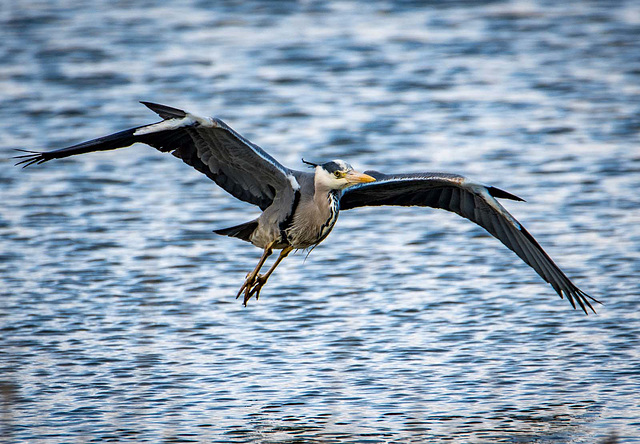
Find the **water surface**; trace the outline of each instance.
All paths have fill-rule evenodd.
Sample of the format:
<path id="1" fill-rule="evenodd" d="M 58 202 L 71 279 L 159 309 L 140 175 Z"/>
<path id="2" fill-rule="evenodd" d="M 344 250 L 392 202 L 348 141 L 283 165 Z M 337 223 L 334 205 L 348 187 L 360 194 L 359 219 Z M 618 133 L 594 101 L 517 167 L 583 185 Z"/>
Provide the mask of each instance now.
<path id="1" fill-rule="evenodd" d="M 620 442 L 640 442 L 640 313 L 638 303 L 640 264 L 640 6 L 638 2 L 360 2 L 173 2 L 93 2 L 85 7 L 64 0 L 44 2 L 20 0 L 0 8 L 0 435 L 3 442 L 314 442 L 595 443 L 616 435 Z M 233 296 L 261 253 L 250 245 L 214 235 L 211 230 L 250 220 L 258 213 L 180 162 L 146 147 L 76 157 L 22 170 L 12 167 L 13 148 L 53 149 L 156 119 L 137 100 L 156 101 L 221 118 L 289 166 L 301 169 L 300 156 L 317 162 L 342 157 L 358 168 L 393 172 L 439 170 L 464 174 L 522 196 L 528 203 L 505 203 L 581 288 L 605 302 L 594 317 L 575 311 L 530 269 L 480 229 L 452 214 L 426 209 L 366 209 L 342 213 L 333 234 L 310 255 L 291 255 L 272 278 L 259 300 L 244 308 Z"/>

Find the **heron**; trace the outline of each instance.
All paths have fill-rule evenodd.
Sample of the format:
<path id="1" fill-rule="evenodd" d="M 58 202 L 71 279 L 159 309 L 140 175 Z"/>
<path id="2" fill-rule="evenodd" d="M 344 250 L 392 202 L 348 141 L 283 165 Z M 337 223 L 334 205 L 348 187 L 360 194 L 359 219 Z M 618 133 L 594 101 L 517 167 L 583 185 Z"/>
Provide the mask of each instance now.
<path id="1" fill-rule="evenodd" d="M 311 250 L 327 237 L 335 225 L 340 211 L 373 206 L 412 206 L 437 208 L 455 213 L 477 224 L 501 242 L 527 264 L 563 298 L 567 298 L 575 310 L 579 306 L 587 314 L 595 311 L 591 302 L 601 303 L 579 289 L 555 263 L 534 238 L 496 199 L 524 200 L 519 197 L 496 187 L 483 184 L 458 174 L 433 172 L 398 174 L 387 174 L 376 171 L 359 172 L 342 159 L 318 164 L 301 159 L 312 171 L 295 170 L 284 166 L 264 150 L 241 135 L 219 118 L 198 116 L 183 110 L 155 103 L 140 102 L 161 117 L 161 121 L 136 127 L 68 147 L 46 152 L 23 150 L 16 165 L 28 166 L 84 153 L 120 149 L 140 142 L 163 152 L 169 152 L 209 178 L 234 197 L 259 207 L 262 213 L 253 220 L 227 228 L 214 230 L 217 234 L 242 239 L 263 250 L 255 269 L 248 273 L 235 298 L 242 296 L 244 306 L 253 296 L 257 300 L 262 289 L 278 265 L 294 250 Z M 265 273 L 261 274 L 262 267 L 275 250 L 280 250 L 279 255 Z"/>

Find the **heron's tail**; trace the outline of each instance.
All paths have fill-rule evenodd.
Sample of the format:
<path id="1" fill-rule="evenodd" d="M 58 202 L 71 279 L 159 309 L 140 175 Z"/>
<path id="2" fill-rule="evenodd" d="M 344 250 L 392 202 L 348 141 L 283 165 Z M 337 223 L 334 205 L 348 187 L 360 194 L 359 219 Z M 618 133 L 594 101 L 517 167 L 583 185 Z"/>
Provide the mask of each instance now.
<path id="1" fill-rule="evenodd" d="M 258 220 L 254 220 L 249 222 L 239 225 L 224 229 L 214 230 L 214 233 L 221 235 L 224 235 L 241 239 L 245 241 L 250 242 L 251 236 L 258 226 Z"/>

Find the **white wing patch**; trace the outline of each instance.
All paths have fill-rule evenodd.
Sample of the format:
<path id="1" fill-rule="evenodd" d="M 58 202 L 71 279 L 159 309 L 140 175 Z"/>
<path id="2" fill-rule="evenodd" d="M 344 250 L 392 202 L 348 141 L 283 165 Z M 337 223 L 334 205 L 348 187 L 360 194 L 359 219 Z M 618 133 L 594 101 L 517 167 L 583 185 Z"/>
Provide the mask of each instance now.
<path id="1" fill-rule="evenodd" d="M 133 135 L 138 136 L 164 131 L 169 131 L 194 125 L 196 123 L 203 127 L 218 127 L 219 125 L 213 118 L 204 118 L 187 113 L 186 117 L 178 118 L 168 119 L 158 123 L 145 126 L 135 131 Z"/>
<path id="2" fill-rule="evenodd" d="M 287 175 L 287 179 L 288 179 L 294 191 L 298 191 L 300 189 L 300 185 L 299 184 L 295 177 L 292 175 Z"/>
<path id="3" fill-rule="evenodd" d="M 464 178 L 461 183 L 465 187 L 469 189 L 474 193 L 481 196 L 487 203 L 503 217 L 519 230 L 521 230 L 521 226 L 517 220 L 492 196 L 490 195 L 488 190 L 486 186 L 480 183 Z"/>

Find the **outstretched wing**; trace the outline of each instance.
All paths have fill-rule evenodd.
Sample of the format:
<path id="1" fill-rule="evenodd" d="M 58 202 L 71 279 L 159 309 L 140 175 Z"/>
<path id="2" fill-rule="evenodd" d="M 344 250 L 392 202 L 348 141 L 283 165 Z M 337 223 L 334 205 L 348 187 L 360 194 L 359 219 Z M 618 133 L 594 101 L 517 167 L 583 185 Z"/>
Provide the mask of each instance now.
<path id="1" fill-rule="evenodd" d="M 261 148 L 241 136 L 220 119 L 198 117 L 179 109 L 157 104 L 141 102 L 159 115 L 163 121 L 126 130 L 66 148 L 48 152 L 38 152 L 19 150 L 28 154 L 16 157 L 22 159 L 17 165 L 29 166 L 35 163 L 39 164 L 47 161 L 90 152 L 110 150 L 126 147 L 138 142 L 150 145 L 162 152 L 169 152 L 197 170 L 203 173 L 236 198 L 257 205 L 263 210 L 271 204 L 277 192 L 283 189 L 297 186 L 293 171 L 283 166 Z"/>
<path id="2" fill-rule="evenodd" d="M 374 171 L 364 172 L 376 178 L 376 182 L 359 185 L 345 190 L 340 201 L 341 211 L 359 207 L 388 205 L 405 206 L 426 206 L 451 211 L 481 226 L 516 254 L 554 288 L 561 298 L 565 295 L 575 309 L 576 301 L 587 314 L 587 308 L 595 312 L 589 300 L 600 303 L 575 286 L 553 261 L 532 236 L 495 198 L 504 198 L 523 201 L 523 199 L 494 187 L 488 187 L 458 175 L 439 173 L 388 175 Z"/>

